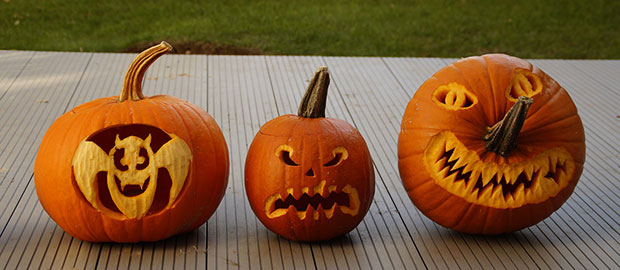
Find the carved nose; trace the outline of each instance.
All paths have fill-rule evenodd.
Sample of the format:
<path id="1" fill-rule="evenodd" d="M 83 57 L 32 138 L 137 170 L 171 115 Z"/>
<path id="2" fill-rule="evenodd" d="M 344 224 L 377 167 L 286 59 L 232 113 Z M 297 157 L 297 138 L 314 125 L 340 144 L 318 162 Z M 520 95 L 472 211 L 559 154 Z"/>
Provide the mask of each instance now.
<path id="1" fill-rule="evenodd" d="M 307 176 L 311 176 L 311 177 L 315 176 L 315 175 L 312 168 L 310 168 L 306 173 L 305 175 Z"/>

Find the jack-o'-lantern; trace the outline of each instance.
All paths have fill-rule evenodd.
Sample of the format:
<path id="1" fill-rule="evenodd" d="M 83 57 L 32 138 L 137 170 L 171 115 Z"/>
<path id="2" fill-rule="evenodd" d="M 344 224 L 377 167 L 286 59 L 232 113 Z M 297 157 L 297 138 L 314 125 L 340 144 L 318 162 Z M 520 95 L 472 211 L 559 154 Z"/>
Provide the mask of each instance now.
<path id="1" fill-rule="evenodd" d="M 317 241 L 326 240 L 349 232 L 359 224 L 369 209 L 374 193 L 374 173 L 371 158 L 365 141 L 355 128 L 343 120 L 325 117 L 325 109 L 329 79 L 329 74 L 326 67 L 321 67 L 314 76 L 299 108 L 298 115 L 284 115 L 271 120 L 262 126 L 250 146 L 246 161 L 245 172 L 245 187 L 250 204 L 257 217 L 270 230 L 288 239 L 303 241 Z"/>
<path id="2" fill-rule="evenodd" d="M 154 241 L 195 229 L 206 221 L 216 209 L 224 194 L 228 175 L 228 153 L 224 137 L 215 121 L 201 108 L 178 98 L 162 95 L 146 97 L 142 94 L 142 80 L 147 68 L 159 57 L 172 49 L 167 43 L 163 42 L 137 55 L 127 72 L 120 96 L 97 99 L 74 108 L 57 119 L 47 131 L 40 146 L 35 163 L 34 177 L 37 194 L 44 209 L 67 233 L 84 240 L 99 242 L 123 242 Z"/>
<path id="3" fill-rule="evenodd" d="M 526 61 L 502 53 L 462 59 L 438 71 L 419 88 L 404 113 L 398 145 L 400 174 L 404 185 L 412 201 L 428 217 L 441 225 L 461 232 L 481 234 L 497 234 L 515 231 L 536 224 L 550 215 L 564 203 L 573 191 L 582 171 L 585 155 L 585 140 L 583 127 L 575 106 L 566 91 L 549 76 Z"/>

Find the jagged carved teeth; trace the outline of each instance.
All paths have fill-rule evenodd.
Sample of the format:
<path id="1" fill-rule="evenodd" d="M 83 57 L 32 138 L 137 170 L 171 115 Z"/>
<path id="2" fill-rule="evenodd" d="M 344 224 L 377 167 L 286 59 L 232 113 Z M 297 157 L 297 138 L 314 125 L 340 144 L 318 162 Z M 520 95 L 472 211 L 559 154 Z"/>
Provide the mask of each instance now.
<path id="1" fill-rule="evenodd" d="M 126 181 L 124 182 L 119 180 L 118 177 L 115 177 L 115 180 L 117 187 L 122 194 L 128 197 L 135 196 L 143 193 L 148 186 L 150 179 L 150 177 L 140 183 L 136 184 L 130 183 Z"/>
<path id="2" fill-rule="evenodd" d="M 568 151 L 560 147 L 551 148 L 537 155 L 533 158 L 510 164 L 500 164 L 493 162 L 482 162 L 476 152 L 469 150 L 450 132 L 442 132 L 433 138 L 425 150 L 424 157 L 424 162 L 435 182 L 450 192 L 463 198 L 470 202 L 498 208 L 518 207 L 528 203 L 537 203 L 555 195 L 566 186 L 574 170 L 574 162 Z"/>
<path id="3" fill-rule="evenodd" d="M 324 213 L 325 217 L 329 219 L 332 218 L 337 207 L 343 213 L 354 216 L 358 214 L 360 202 L 357 190 L 349 185 L 346 185 L 340 189 L 335 185 L 326 186 L 326 181 L 322 180 L 318 185 L 312 187 L 312 192 L 310 192 L 310 187 L 304 187 L 299 191 L 289 187 L 283 197 L 279 192 L 268 197 L 265 202 L 265 209 L 266 215 L 270 218 L 275 218 L 286 214 L 290 211 L 295 211 L 299 219 L 303 220 L 310 216 L 315 220 L 319 219 L 320 213 Z"/>

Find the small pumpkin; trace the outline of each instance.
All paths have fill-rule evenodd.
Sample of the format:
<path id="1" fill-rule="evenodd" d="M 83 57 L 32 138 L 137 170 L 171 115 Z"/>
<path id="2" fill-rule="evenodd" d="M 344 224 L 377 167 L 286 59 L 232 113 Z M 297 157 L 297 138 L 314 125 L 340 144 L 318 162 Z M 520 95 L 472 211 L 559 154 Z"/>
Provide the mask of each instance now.
<path id="1" fill-rule="evenodd" d="M 422 84 L 408 105 L 404 114 L 398 143 L 399 169 L 403 184 L 414 204 L 428 217 L 441 225 L 461 232 L 481 234 L 497 234 L 515 231 L 538 223 L 560 208 L 573 191 L 582 171 L 585 155 L 585 140 L 583 126 L 574 104 L 566 91 L 549 76 L 526 61 L 502 54 L 490 54 L 462 59 L 440 70 Z"/>
<path id="2" fill-rule="evenodd" d="M 154 241 L 195 229 L 205 222 L 213 213 L 224 195 L 228 176 L 228 151 L 223 135 L 215 121 L 202 109 L 186 101 L 171 96 L 161 95 L 147 97 L 142 94 L 142 81 L 147 68 L 159 57 L 173 48 L 168 44 L 163 42 L 138 54 L 128 69 L 120 96 L 102 98 L 77 106 L 57 119 L 46 132 L 37 154 L 34 170 L 35 187 L 41 204 L 53 220 L 68 233 L 82 240 L 98 242 L 125 242 Z"/>
<path id="3" fill-rule="evenodd" d="M 271 120 L 262 126 L 252 142 L 247 155 L 245 169 L 245 184 L 247 196 L 252 209 L 258 218 L 268 229 L 288 239 L 300 241 L 317 241 L 326 240 L 349 232 L 359 224 L 369 209 L 374 193 L 374 173 L 371 158 L 366 144 L 360 133 L 352 126 L 343 120 L 325 117 L 325 109 L 329 79 L 327 67 L 320 67 L 314 76 L 303 98 L 297 115 L 284 115 Z"/>

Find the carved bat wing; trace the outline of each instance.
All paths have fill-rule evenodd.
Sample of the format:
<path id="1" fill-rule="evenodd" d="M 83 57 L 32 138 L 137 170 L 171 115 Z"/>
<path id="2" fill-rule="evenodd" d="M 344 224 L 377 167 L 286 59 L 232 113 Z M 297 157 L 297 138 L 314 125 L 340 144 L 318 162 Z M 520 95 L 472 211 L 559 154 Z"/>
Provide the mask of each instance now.
<path id="1" fill-rule="evenodd" d="M 170 175 L 172 182 L 170 193 L 170 197 L 168 205 L 171 205 L 175 200 L 182 188 L 186 179 L 191 161 L 193 156 L 189 147 L 181 138 L 173 134 L 168 134 L 173 138 L 163 145 L 154 155 L 154 165 L 158 168 L 163 167 L 167 169 Z"/>
<path id="2" fill-rule="evenodd" d="M 107 155 L 100 147 L 93 142 L 84 139 L 78 146 L 74 154 L 72 162 L 74 176 L 79 187 L 85 197 L 95 209 L 101 209 L 98 204 L 95 184 L 96 174 L 101 171 L 108 171 L 114 160 Z"/>

